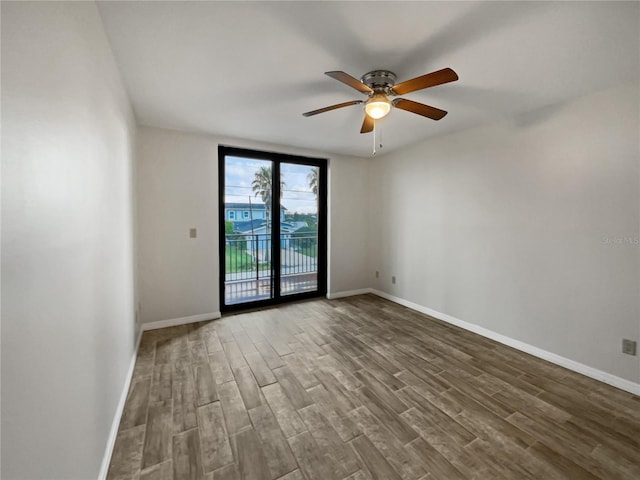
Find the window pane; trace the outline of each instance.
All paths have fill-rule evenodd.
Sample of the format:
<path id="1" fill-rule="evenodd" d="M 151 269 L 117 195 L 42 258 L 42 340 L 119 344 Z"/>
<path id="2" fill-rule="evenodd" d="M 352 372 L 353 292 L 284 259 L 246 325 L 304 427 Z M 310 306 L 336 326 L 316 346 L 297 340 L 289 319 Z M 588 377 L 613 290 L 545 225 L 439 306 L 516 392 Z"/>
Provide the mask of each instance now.
<path id="1" fill-rule="evenodd" d="M 318 203 L 319 169 L 313 166 L 285 163 L 281 163 L 281 201 L 280 224 L 281 236 L 280 240 L 281 258 L 280 270 L 281 274 L 280 286 L 282 295 L 287 295 L 318 290 Z"/>

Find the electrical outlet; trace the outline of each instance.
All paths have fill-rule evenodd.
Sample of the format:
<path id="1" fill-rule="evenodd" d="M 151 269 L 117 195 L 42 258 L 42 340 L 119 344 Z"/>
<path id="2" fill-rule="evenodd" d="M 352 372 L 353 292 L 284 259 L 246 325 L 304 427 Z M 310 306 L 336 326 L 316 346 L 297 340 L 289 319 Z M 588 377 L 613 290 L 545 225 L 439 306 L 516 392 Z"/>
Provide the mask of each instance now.
<path id="1" fill-rule="evenodd" d="M 391 281 L 392 279 L 392 284 L 396 284 L 396 277 L 394 276 L 392 276 Z"/>
<path id="2" fill-rule="evenodd" d="M 379 278 L 379 271 L 375 271 L 375 277 L 378 278 Z"/>
<path id="3" fill-rule="evenodd" d="M 189 233 L 190 238 L 197 238 L 197 232 L 196 228 L 190 228 Z"/>
<path id="4" fill-rule="evenodd" d="M 622 342 L 622 353 L 634 356 L 636 355 L 637 347 L 637 342 L 629 339 L 623 339 Z"/>

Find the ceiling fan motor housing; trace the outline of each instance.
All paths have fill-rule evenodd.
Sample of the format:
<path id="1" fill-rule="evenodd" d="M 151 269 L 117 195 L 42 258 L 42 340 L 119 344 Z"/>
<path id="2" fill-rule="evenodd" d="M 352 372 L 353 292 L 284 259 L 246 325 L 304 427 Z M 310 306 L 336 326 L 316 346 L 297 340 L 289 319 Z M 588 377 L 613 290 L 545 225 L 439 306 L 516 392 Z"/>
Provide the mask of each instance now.
<path id="1" fill-rule="evenodd" d="M 393 72 L 386 70 L 375 70 L 364 74 L 361 78 L 361 82 L 368 86 L 376 92 L 383 92 L 387 94 L 392 93 L 391 88 L 395 85 L 397 78 Z"/>

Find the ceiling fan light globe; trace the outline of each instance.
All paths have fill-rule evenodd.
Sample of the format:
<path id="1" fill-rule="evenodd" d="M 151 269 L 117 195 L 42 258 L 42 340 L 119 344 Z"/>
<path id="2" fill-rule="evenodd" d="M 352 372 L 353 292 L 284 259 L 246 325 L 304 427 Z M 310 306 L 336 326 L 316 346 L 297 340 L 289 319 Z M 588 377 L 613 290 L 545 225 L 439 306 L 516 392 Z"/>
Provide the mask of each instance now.
<path id="1" fill-rule="evenodd" d="M 365 111 L 370 117 L 374 119 L 378 119 L 382 118 L 388 114 L 390 110 L 391 106 L 389 102 L 385 100 L 376 100 L 368 102 L 365 106 Z"/>

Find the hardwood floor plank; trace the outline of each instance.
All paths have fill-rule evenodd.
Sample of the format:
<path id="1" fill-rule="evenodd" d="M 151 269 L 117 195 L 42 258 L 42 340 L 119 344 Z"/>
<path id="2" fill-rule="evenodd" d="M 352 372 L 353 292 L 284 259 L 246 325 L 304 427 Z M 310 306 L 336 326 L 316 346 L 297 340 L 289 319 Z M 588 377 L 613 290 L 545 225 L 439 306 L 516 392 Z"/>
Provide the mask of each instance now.
<path id="1" fill-rule="evenodd" d="M 271 480 L 271 476 L 269 472 L 269 468 L 263 452 L 261 443 L 256 433 L 253 429 L 248 429 L 242 431 L 231 437 L 231 441 L 234 447 L 236 453 L 239 473 L 242 480 Z"/>
<path id="2" fill-rule="evenodd" d="M 552 419 L 560 423 L 564 422 L 570 419 L 571 415 L 565 411 L 550 404 L 539 398 L 515 388 L 509 388 L 496 393 L 492 396 L 503 404 L 508 405 L 519 411 L 526 411 L 531 414 L 544 416 Z"/>
<path id="3" fill-rule="evenodd" d="M 239 347 L 232 336 L 230 341 L 223 342 L 223 350 L 226 356 L 228 363 L 231 368 L 240 368 L 247 365 L 247 363 Z"/>
<path id="4" fill-rule="evenodd" d="M 202 460 L 204 472 L 209 472 L 233 462 L 233 457 L 230 445 L 220 402 L 215 402 L 202 406 L 198 408 L 198 422 L 203 462 Z"/>
<path id="5" fill-rule="evenodd" d="M 288 439 L 290 445 L 299 466 L 308 480 L 339 480 L 333 468 L 332 462 L 328 456 L 318 446 L 309 432 L 304 432 Z"/>
<path id="6" fill-rule="evenodd" d="M 172 461 L 167 461 L 144 470 L 140 473 L 139 480 L 173 480 L 173 466 Z"/>
<path id="7" fill-rule="evenodd" d="M 210 367 L 208 362 L 203 362 L 194 365 L 193 368 L 194 372 L 196 395 L 196 405 L 199 406 L 219 400 L 218 399 L 218 395 L 215 382 L 214 382 Z"/>
<path id="8" fill-rule="evenodd" d="M 461 412 L 463 408 L 459 403 L 443 396 L 441 394 L 437 389 L 433 389 L 419 378 L 408 371 L 404 371 L 397 375 L 399 379 L 400 379 L 405 383 L 416 393 L 451 417 L 453 417 Z"/>
<path id="9" fill-rule="evenodd" d="M 251 423 L 241 396 L 238 388 L 235 382 L 228 382 L 219 386 L 219 396 L 227 431 L 230 436 L 240 432 L 245 429 L 251 428 Z"/>
<path id="10" fill-rule="evenodd" d="M 370 358 L 358 357 L 353 360 L 360 366 L 359 370 L 365 370 L 389 388 L 393 390 L 398 390 L 406 386 L 403 382 L 383 368 L 374 360 Z"/>
<path id="11" fill-rule="evenodd" d="M 373 480 L 371 476 L 368 472 L 367 470 L 360 470 L 356 472 L 343 480 Z M 422 480 L 428 480 L 425 478 L 423 479 L 419 479 Z"/>
<path id="12" fill-rule="evenodd" d="M 535 437 L 537 440 L 563 456 L 569 458 L 575 463 L 592 474 L 603 479 L 623 479 L 626 477 L 608 466 L 591 457 L 590 454 L 594 447 L 590 447 L 575 439 L 572 435 L 568 434 L 556 425 L 541 421 L 538 417 L 535 421 L 517 411 L 506 420 Z"/>
<path id="13" fill-rule="evenodd" d="M 192 342 L 195 341 L 201 340 L 200 331 L 200 324 L 198 323 L 189 323 L 191 324 L 186 324 L 185 327 L 187 331 L 187 339 Z"/>
<path id="14" fill-rule="evenodd" d="M 374 376 L 364 369 L 354 373 L 354 376 L 359 379 L 362 383 L 364 385 L 391 408 L 394 412 L 398 414 L 406 411 L 409 407 L 384 384 Z"/>
<path id="15" fill-rule="evenodd" d="M 598 478 L 566 457 L 560 454 L 538 441 L 527 450 L 532 454 L 536 456 L 539 460 L 544 462 L 557 471 L 560 477 L 565 478 L 579 480 L 594 480 Z"/>
<path id="16" fill-rule="evenodd" d="M 303 475 L 300 470 L 296 470 L 292 472 L 279 478 L 278 480 L 305 480 L 304 476 Z"/>
<path id="17" fill-rule="evenodd" d="M 150 340 L 148 332 L 144 332 L 138 349 L 136 361 L 132 377 L 135 379 L 139 379 L 143 377 L 152 375 L 155 362 L 155 357 L 156 353 L 155 342 Z"/>
<path id="18" fill-rule="evenodd" d="M 352 449 L 346 445 L 322 414 L 316 405 L 311 405 L 300 410 L 299 413 L 317 444 L 326 451 L 331 458 L 335 461 L 337 475 L 342 478 L 354 473 L 360 469 L 360 465 Z"/>
<path id="19" fill-rule="evenodd" d="M 347 414 L 337 407 L 333 401 L 333 399 L 323 385 L 318 385 L 308 390 L 308 392 L 313 399 L 315 404 L 319 405 L 323 414 L 344 442 L 348 442 L 362 433 L 355 423 L 349 418 Z"/>
<path id="20" fill-rule="evenodd" d="M 136 427 L 119 431 L 116 440 L 107 477 L 107 480 L 129 480 L 135 478 L 140 470 L 142 455 L 143 457 L 143 445 L 145 433 L 145 427 L 143 425 Z"/>
<path id="21" fill-rule="evenodd" d="M 293 407 L 279 384 L 277 383 L 262 387 L 262 391 L 284 434 L 288 438 L 306 431 L 305 425 Z"/>
<path id="22" fill-rule="evenodd" d="M 293 353 L 280 358 L 284 361 L 282 366 L 286 366 L 290 369 L 302 386 L 306 389 L 310 388 L 320 383 L 316 376 L 309 370 L 305 364 L 308 363 L 299 355 Z"/>
<path id="23" fill-rule="evenodd" d="M 334 344 L 327 344 L 322 346 L 324 352 L 331 356 L 350 372 L 353 372 L 362 368 L 361 365 L 355 362 L 352 357 L 348 356 L 342 349 Z"/>
<path id="24" fill-rule="evenodd" d="M 391 466 L 380 452 L 364 434 L 354 439 L 350 442 L 352 445 L 373 479 L 378 480 L 402 480 L 398 473 Z"/>
<path id="25" fill-rule="evenodd" d="M 172 418 L 172 400 L 162 401 L 149 407 L 143 453 L 143 457 L 142 468 L 146 468 L 163 462 L 171 459 Z"/>
<path id="26" fill-rule="evenodd" d="M 208 354 L 210 355 L 214 353 L 223 351 L 222 345 L 216 332 L 213 330 L 203 334 L 203 339 Z"/>
<path id="27" fill-rule="evenodd" d="M 252 341 L 244 330 L 236 332 L 234 332 L 233 336 L 241 351 L 245 355 L 251 353 L 258 352 Z"/>
<path id="28" fill-rule="evenodd" d="M 488 395 L 477 388 L 477 385 L 473 385 L 468 382 L 460 380 L 460 378 L 446 371 L 439 373 L 439 376 L 445 380 L 455 389 L 459 391 L 466 396 L 472 399 L 501 418 L 505 418 L 515 412 L 515 409 L 506 404 L 504 404 L 497 399 Z M 451 393 L 450 391 L 446 393 Z"/>
<path id="29" fill-rule="evenodd" d="M 151 388 L 149 395 L 149 402 L 157 402 L 171 399 L 172 393 L 172 367 L 168 362 L 154 366 Z"/>
<path id="30" fill-rule="evenodd" d="M 272 348 L 276 351 L 279 356 L 283 356 L 289 354 L 293 352 L 288 344 L 291 338 L 287 335 L 278 335 L 272 330 L 268 328 L 261 330 L 265 338 Z"/>
<path id="31" fill-rule="evenodd" d="M 489 409 L 484 405 L 479 403 L 456 390 L 452 389 L 443 395 L 448 396 L 456 399 L 461 405 L 464 405 L 464 412 L 468 418 L 473 418 L 476 423 L 482 422 L 505 434 L 523 448 L 526 448 L 535 442 L 534 438 L 523 430 L 518 428 L 513 428 L 513 425 Z"/>
<path id="32" fill-rule="evenodd" d="M 189 346 L 192 360 L 193 363 L 208 362 L 208 353 L 205 345 L 203 340 L 198 340 L 196 341 L 189 342 Z"/>
<path id="33" fill-rule="evenodd" d="M 438 479 L 457 480 L 464 480 L 466 477 L 432 446 L 422 438 L 419 438 L 406 445 L 407 452 L 415 454 L 414 458 L 422 465 L 424 469 L 430 476 L 430 478 Z"/>
<path id="34" fill-rule="evenodd" d="M 456 420 L 458 416 L 454 417 L 448 415 L 430 402 L 419 395 L 413 389 L 407 388 L 398 392 L 398 395 L 409 405 L 413 407 L 419 412 L 420 416 L 423 420 L 434 428 L 443 432 L 455 442 L 462 445 L 465 445 L 473 441 L 476 437 L 473 432 L 464 427 Z M 422 428 L 426 428 L 425 423 Z"/>
<path id="35" fill-rule="evenodd" d="M 270 369 L 274 369 L 285 365 L 283 360 L 267 341 L 255 343 L 255 347 L 260 353 L 263 359 L 267 365 Z"/>
<path id="36" fill-rule="evenodd" d="M 173 436 L 173 471 L 175 479 L 183 480 L 203 480 L 204 474 L 201 455 L 199 433 L 198 429 L 194 429 Z"/>
<path id="37" fill-rule="evenodd" d="M 262 405 L 248 411 L 254 428 L 262 443 L 263 449 L 272 478 L 278 478 L 297 468 L 297 464 L 295 460 L 288 444 L 276 419 L 268 405 Z"/>
<path id="38" fill-rule="evenodd" d="M 209 362 L 211 369 L 216 385 L 228 382 L 234 380 L 234 377 L 231 368 L 228 363 L 226 355 L 223 351 L 213 352 L 209 357 Z"/>
<path id="39" fill-rule="evenodd" d="M 259 352 L 257 351 L 244 355 L 246 360 L 253 373 L 258 384 L 262 387 L 277 382 L 276 378 L 263 359 Z"/>
<path id="40" fill-rule="evenodd" d="M 414 480 L 419 479 L 427 474 L 421 463 L 415 461 L 415 458 L 411 457 L 403 444 L 387 429 L 379 422 L 375 418 L 365 407 L 360 407 L 349 414 L 354 423 L 359 426 L 362 431 L 400 475 L 405 480 L 411 479 Z M 418 438 L 410 443 L 418 441 Z"/>
<path id="41" fill-rule="evenodd" d="M 151 376 L 141 378 L 132 383 L 130 391 L 126 401 L 121 421 L 120 428 L 124 430 L 136 426 L 145 424 L 148 406 L 151 383 Z"/>
<path id="42" fill-rule="evenodd" d="M 274 375 L 285 394 L 295 409 L 300 409 L 313 404 L 313 401 L 296 377 L 288 367 L 284 366 L 273 370 Z"/>
<path id="43" fill-rule="evenodd" d="M 268 343 L 264 336 L 260 331 L 259 325 L 261 322 L 260 318 L 255 315 L 249 315 L 244 317 L 242 323 L 243 330 L 248 336 L 255 346 L 259 343 Z"/>
<path id="44" fill-rule="evenodd" d="M 214 471 L 212 476 L 212 480 L 241 480 L 240 473 L 238 469 L 238 465 L 234 464 L 231 464 Z"/>
<path id="45" fill-rule="evenodd" d="M 247 410 L 255 408 L 262 404 L 262 394 L 249 367 L 243 367 L 234 370 L 235 380 Z"/>
<path id="46" fill-rule="evenodd" d="M 231 328 L 229 321 L 223 318 L 216 322 L 216 326 L 215 330 L 219 339 L 222 343 L 224 349 L 224 343 L 231 342 L 235 342 Z"/>
<path id="47" fill-rule="evenodd" d="M 195 390 L 193 379 L 187 376 L 184 380 L 173 382 L 173 431 L 177 433 L 189 430 L 197 427 L 196 411 Z"/>
<path id="48" fill-rule="evenodd" d="M 412 410 L 408 410 L 402 414 L 398 415 L 371 391 L 364 386 L 356 392 L 362 403 L 379 421 L 384 423 L 385 425 L 398 440 L 405 444 L 417 438 L 418 434 L 404 420 L 403 415 Z"/>
<path id="49" fill-rule="evenodd" d="M 347 390 L 336 378 L 331 371 L 328 371 L 324 368 L 316 370 L 315 375 L 320 381 L 324 388 L 328 391 L 336 405 L 345 415 L 362 404 L 355 393 Z"/>
<path id="50" fill-rule="evenodd" d="M 174 342 L 171 338 L 157 340 L 156 344 L 155 365 L 167 364 L 171 362 L 173 346 Z"/>

